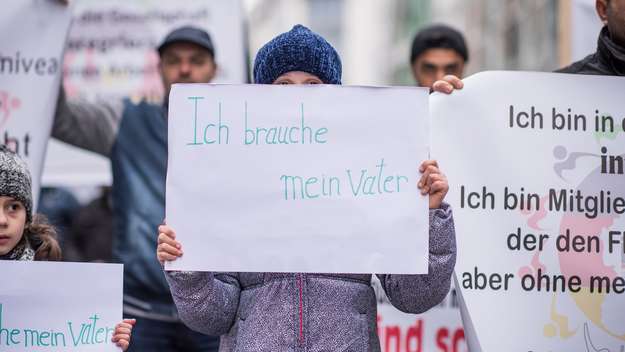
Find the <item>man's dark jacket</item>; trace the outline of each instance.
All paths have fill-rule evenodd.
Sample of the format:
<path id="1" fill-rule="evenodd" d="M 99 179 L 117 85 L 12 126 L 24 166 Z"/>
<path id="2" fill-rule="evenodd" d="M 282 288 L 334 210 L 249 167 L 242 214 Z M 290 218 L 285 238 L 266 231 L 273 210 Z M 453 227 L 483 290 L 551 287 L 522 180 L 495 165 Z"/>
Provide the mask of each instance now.
<path id="1" fill-rule="evenodd" d="M 596 52 L 579 61 L 575 62 L 568 66 L 558 70 L 555 72 L 566 73 L 600 75 L 625 76 L 625 47 L 615 43 L 610 36 L 607 26 L 604 26 L 600 33 L 598 40 L 598 46 Z"/>

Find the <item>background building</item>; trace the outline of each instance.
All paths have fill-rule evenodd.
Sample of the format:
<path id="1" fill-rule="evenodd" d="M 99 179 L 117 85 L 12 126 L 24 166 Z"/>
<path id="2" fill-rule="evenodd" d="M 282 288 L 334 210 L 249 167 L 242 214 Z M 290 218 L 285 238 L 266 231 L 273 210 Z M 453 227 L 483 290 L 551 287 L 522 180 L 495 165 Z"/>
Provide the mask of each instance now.
<path id="1" fill-rule="evenodd" d="M 465 34 L 470 50 L 470 62 L 467 68 L 468 74 L 486 70 L 517 70 L 550 71 L 569 63 L 594 50 L 600 24 L 595 14 L 593 0 L 448 0 L 442 1 L 422 0 L 244 0 L 244 8 L 248 15 L 250 54 L 254 54 L 261 45 L 277 34 L 288 30 L 296 23 L 305 24 L 321 34 L 335 45 L 344 61 L 344 84 L 368 85 L 413 84 L 408 61 L 411 41 L 415 33 L 422 27 L 431 23 L 445 23 L 457 28 Z"/>

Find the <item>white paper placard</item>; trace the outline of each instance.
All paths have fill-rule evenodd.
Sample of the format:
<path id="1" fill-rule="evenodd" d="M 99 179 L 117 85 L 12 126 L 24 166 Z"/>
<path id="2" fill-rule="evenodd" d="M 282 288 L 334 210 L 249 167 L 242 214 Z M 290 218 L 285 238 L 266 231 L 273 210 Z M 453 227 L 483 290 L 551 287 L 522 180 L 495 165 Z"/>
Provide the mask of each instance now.
<path id="1" fill-rule="evenodd" d="M 0 271 L 2 275 L 2 283 L 0 287 L 0 351 L 120 351 L 111 340 L 115 325 L 122 320 L 123 265 L 117 264 L 5 261 L 0 261 Z"/>
<path id="2" fill-rule="evenodd" d="M 427 90 L 418 88 L 377 88 L 326 86 L 232 85 L 186 84 L 175 85 L 170 96 L 169 129 L 169 152 L 167 186 L 167 221 L 175 230 L 184 250 L 184 257 L 167 265 L 168 269 L 223 271 L 301 272 L 402 273 L 427 273 L 428 249 L 428 198 L 418 194 L 417 185 L 419 164 L 428 157 Z"/>

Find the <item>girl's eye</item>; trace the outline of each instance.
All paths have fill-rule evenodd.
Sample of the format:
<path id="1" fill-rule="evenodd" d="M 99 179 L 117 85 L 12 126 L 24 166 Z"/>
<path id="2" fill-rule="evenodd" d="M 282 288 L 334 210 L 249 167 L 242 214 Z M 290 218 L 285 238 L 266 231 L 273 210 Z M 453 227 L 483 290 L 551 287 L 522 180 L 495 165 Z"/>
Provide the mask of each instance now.
<path id="1" fill-rule="evenodd" d="M 17 211 L 21 209 L 21 204 L 16 202 L 17 203 L 11 203 L 7 206 L 9 211 L 13 212 Z"/>

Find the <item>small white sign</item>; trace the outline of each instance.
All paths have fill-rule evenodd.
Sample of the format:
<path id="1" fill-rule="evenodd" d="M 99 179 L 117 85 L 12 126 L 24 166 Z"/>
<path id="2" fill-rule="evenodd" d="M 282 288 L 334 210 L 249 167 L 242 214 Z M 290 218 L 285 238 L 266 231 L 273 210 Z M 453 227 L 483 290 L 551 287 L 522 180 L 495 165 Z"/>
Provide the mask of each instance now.
<path id="1" fill-rule="evenodd" d="M 122 321 L 122 313 L 123 265 L 117 264 L 5 261 L 0 261 L 0 271 L 2 275 L 2 283 L 0 287 L 0 351 L 120 351 L 111 340 L 116 324 Z"/>

